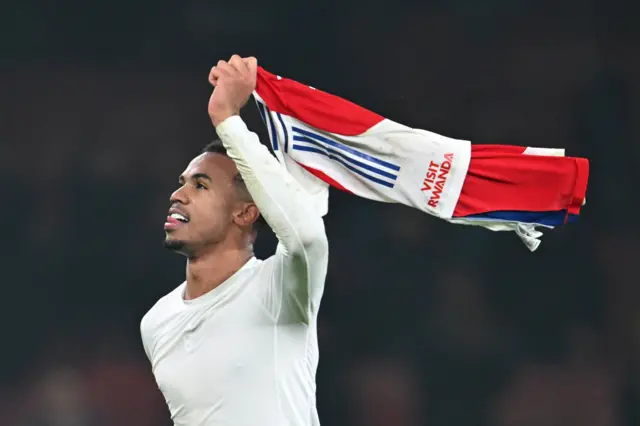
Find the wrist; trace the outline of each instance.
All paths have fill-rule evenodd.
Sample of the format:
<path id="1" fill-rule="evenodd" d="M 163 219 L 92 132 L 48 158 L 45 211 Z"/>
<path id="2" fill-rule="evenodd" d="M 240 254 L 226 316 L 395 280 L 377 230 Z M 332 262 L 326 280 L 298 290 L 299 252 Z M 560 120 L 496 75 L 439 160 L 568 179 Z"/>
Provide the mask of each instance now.
<path id="1" fill-rule="evenodd" d="M 243 139 L 249 131 L 246 125 L 242 119 L 239 115 L 232 115 L 223 121 L 219 123 L 215 130 L 218 136 L 225 144 L 229 143 L 233 144 L 235 141 Z"/>
<path id="2" fill-rule="evenodd" d="M 214 126 L 215 127 L 219 127 L 218 126 L 229 118 L 233 116 L 239 116 L 238 112 L 229 111 L 225 111 L 223 112 L 212 114 L 210 114 L 210 118 Z"/>

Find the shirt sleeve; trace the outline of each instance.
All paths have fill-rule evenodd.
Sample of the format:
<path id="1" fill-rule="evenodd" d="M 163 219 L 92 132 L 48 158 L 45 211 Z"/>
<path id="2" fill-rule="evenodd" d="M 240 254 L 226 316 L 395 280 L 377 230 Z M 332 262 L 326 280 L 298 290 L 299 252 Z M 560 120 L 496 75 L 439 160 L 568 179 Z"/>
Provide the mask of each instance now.
<path id="1" fill-rule="evenodd" d="M 238 116 L 232 116 L 217 126 L 217 133 L 224 145 L 230 158 L 233 159 L 253 199 L 265 220 L 274 232 L 279 242 L 274 256 L 267 261 L 268 279 L 269 283 L 261 298 L 267 308 L 278 321 L 291 319 L 308 323 L 316 315 L 324 288 L 328 262 L 328 242 L 321 214 L 314 208 L 309 196 L 299 182 L 295 180 L 259 140 L 256 134 L 249 131 L 243 120 Z"/>

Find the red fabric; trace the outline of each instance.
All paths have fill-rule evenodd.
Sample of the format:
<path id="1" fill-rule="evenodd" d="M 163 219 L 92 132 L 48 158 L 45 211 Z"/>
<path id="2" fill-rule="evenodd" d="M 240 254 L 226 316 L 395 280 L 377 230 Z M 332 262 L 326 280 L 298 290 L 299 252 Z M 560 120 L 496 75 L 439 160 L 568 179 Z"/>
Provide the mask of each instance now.
<path id="1" fill-rule="evenodd" d="M 309 87 L 293 80 L 285 78 L 279 78 L 260 67 L 258 68 L 256 92 L 265 102 L 270 110 L 295 118 L 317 129 L 332 133 L 348 136 L 355 136 L 361 134 L 385 118 L 351 102 L 336 96 Z"/>
<path id="2" fill-rule="evenodd" d="M 454 212 L 454 218 L 494 211 L 525 211 L 538 212 L 567 210 L 571 214 L 578 214 L 585 197 L 589 171 L 589 161 L 583 158 L 544 156 L 522 154 L 524 147 L 504 145 L 472 145 L 470 164 L 458 203 Z"/>
<path id="3" fill-rule="evenodd" d="M 578 215 L 584 201 L 589 173 L 589 161 L 581 158 L 529 155 L 523 154 L 525 147 L 509 145 L 472 145 L 470 165 L 453 217 L 460 217 L 491 212 L 504 211 L 547 212 L 565 210 L 569 214 Z M 349 101 L 286 78 L 280 78 L 259 67 L 258 71 L 256 92 L 265 102 L 270 110 L 295 118 L 319 130 L 346 136 L 358 136 L 385 118 Z M 320 170 L 301 165 L 311 173 L 334 187 L 348 192 L 343 186 Z"/>

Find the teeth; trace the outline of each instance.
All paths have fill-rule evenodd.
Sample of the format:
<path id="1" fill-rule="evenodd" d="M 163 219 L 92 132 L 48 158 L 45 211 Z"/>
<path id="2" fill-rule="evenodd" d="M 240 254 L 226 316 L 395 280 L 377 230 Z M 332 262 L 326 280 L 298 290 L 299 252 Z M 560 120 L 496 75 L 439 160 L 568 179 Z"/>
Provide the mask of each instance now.
<path id="1" fill-rule="evenodd" d="M 171 217 L 182 222 L 188 222 L 188 219 L 182 215 L 178 213 L 173 213 L 169 216 Z"/>

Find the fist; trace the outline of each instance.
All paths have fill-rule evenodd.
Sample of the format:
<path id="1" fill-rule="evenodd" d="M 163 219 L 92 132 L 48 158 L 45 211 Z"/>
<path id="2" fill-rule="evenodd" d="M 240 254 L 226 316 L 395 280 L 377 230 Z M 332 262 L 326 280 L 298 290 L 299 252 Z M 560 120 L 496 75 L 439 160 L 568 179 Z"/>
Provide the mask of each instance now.
<path id="1" fill-rule="evenodd" d="M 208 113 L 215 127 L 231 116 L 235 115 L 239 115 L 241 109 L 247 102 L 256 86 L 257 64 L 257 59 L 252 57 L 246 58 L 242 58 L 237 55 L 233 55 L 229 61 L 219 61 L 217 65 L 212 68 L 209 75 L 209 81 L 214 87 L 208 106 Z"/>

